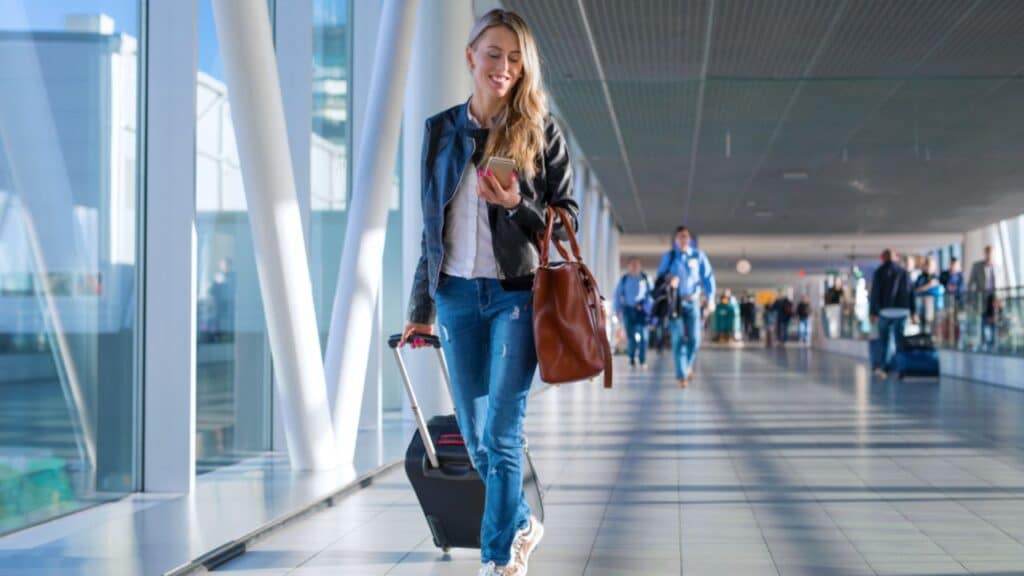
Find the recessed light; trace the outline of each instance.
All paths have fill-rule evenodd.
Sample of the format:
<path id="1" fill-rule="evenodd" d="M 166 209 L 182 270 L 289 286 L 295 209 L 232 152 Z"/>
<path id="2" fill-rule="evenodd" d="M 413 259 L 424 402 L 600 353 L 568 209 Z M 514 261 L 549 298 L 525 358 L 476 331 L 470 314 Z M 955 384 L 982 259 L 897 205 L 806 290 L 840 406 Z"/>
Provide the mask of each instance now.
<path id="1" fill-rule="evenodd" d="M 750 208 L 756 207 L 757 206 L 757 202 L 752 200 L 748 201 L 747 200 L 746 206 Z"/>
<path id="2" fill-rule="evenodd" d="M 759 211 L 755 213 L 755 217 L 756 216 L 760 218 L 769 218 L 775 215 L 773 211 L 769 211 L 765 210 L 767 211 Z"/>
<path id="3" fill-rule="evenodd" d="M 789 171 L 783 173 L 783 180 L 791 181 L 808 180 L 808 173 L 805 171 Z"/>

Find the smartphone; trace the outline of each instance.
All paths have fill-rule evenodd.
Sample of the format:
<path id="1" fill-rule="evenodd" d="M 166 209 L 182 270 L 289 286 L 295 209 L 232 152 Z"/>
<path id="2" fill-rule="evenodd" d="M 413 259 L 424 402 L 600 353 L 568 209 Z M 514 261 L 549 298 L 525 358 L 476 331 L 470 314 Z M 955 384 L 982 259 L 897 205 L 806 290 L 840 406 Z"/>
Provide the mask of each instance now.
<path id="1" fill-rule="evenodd" d="M 492 172 L 499 182 L 504 188 L 508 188 L 511 184 L 513 175 L 515 168 L 515 164 L 514 160 L 500 157 L 492 156 L 487 160 L 486 169 Z"/>

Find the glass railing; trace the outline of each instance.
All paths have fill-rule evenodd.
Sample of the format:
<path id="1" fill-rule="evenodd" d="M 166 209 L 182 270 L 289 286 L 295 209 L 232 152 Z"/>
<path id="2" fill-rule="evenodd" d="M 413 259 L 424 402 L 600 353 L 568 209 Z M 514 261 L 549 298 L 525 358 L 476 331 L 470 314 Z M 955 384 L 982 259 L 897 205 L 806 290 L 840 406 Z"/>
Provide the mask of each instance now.
<path id="1" fill-rule="evenodd" d="M 918 295 L 916 304 L 918 321 L 916 325 L 908 323 L 908 332 L 923 332 L 931 334 L 937 347 L 964 351 L 1011 355 L 1024 355 L 1024 287 L 1001 288 L 991 292 L 973 292 L 940 296 Z M 840 319 L 838 331 L 825 332 L 828 336 L 849 339 L 867 339 L 871 337 L 872 327 L 869 319 L 863 311 L 846 304 L 840 306 Z"/>

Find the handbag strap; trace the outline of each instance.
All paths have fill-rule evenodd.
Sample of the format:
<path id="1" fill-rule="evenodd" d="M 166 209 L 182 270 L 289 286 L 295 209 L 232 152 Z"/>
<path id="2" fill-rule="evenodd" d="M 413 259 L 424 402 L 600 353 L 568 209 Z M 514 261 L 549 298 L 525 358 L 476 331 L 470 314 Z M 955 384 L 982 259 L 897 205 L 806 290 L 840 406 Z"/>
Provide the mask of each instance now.
<path id="1" fill-rule="evenodd" d="M 575 262 L 583 262 L 579 245 L 572 225 L 563 208 L 559 207 L 547 206 L 546 229 L 540 247 L 540 266 L 548 266 L 550 259 L 550 247 L 553 243 L 565 261 L 573 261 L 560 239 L 553 235 L 555 221 L 560 219 L 563 228 L 567 233 Z"/>

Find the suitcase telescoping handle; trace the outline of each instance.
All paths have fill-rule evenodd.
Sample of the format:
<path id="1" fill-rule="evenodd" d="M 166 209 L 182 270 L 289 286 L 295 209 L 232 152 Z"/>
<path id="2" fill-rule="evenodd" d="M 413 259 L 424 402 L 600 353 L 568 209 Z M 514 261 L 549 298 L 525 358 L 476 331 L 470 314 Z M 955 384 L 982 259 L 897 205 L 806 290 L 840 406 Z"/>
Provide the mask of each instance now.
<path id="1" fill-rule="evenodd" d="M 399 344 L 401 340 L 401 334 L 396 334 L 389 337 L 388 345 L 394 352 L 417 425 L 418 430 L 424 445 L 429 462 L 432 468 L 439 468 L 440 464 L 435 446 L 430 435 L 426 421 L 422 413 L 405 364 L 403 358 Z M 415 333 L 409 339 L 414 340 L 418 338 L 435 349 L 442 369 L 442 374 L 447 388 L 451 397 L 451 388 L 449 370 L 441 346 L 440 340 L 437 336 Z"/>

